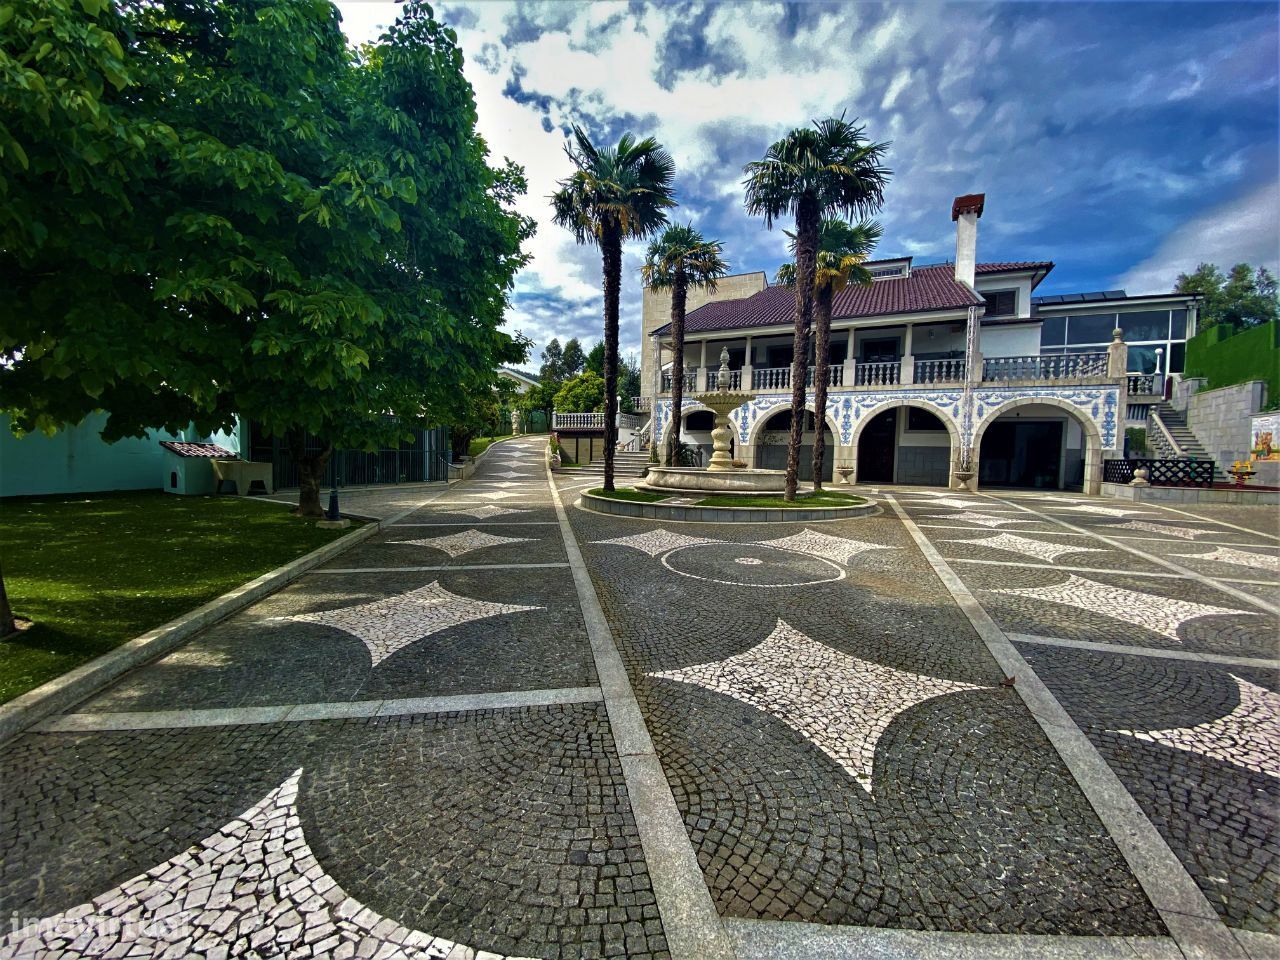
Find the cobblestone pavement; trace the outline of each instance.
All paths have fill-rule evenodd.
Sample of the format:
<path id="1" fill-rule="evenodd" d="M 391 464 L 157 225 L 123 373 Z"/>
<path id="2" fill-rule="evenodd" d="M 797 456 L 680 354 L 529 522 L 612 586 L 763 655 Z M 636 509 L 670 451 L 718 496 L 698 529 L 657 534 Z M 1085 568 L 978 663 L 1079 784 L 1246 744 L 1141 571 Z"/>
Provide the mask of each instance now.
<path id="1" fill-rule="evenodd" d="M 840 957 L 1259 957 L 1280 955 L 1280 741 L 1275 609 L 1280 533 L 1265 509 L 1175 509 L 1066 495 L 978 495 L 919 489 L 878 490 L 879 514 L 835 523 L 713 526 L 604 517 L 575 507 L 583 478 L 546 479 L 542 438 L 495 445 L 471 481 L 369 497 L 385 526 L 367 541 L 0 749 L 0 956 L 551 958 L 636 957 L 711 960 Z"/>

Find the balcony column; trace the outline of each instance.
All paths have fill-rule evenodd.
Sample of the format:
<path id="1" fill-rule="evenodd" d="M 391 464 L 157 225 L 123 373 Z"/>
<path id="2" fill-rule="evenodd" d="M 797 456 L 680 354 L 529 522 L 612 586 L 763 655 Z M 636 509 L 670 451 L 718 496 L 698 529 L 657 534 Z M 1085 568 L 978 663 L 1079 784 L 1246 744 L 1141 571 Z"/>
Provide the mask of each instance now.
<path id="1" fill-rule="evenodd" d="M 1123 331 L 1118 327 L 1113 331 L 1112 340 L 1107 349 L 1108 355 L 1108 363 L 1107 374 L 1110 379 L 1127 379 L 1127 346 L 1123 340 Z"/>
<path id="2" fill-rule="evenodd" d="M 707 341 L 704 339 L 701 343 L 701 359 L 695 375 L 695 391 L 700 392 L 704 392 L 708 389 L 707 384 Z"/>
<path id="3" fill-rule="evenodd" d="M 904 338 L 903 354 L 901 358 L 899 380 L 900 384 L 914 384 L 913 324 L 908 323 L 906 327 L 906 332 Z"/>
<path id="4" fill-rule="evenodd" d="M 753 339 L 749 334 L 746 339 L 746 347 L 741 375 L 741 390 L 750 390 L 754 388 L 753 379 Z M 752 463 L 748 459 L 747 463 Z"/>
<path id="5" fill-rule="evenodd" d="M 855 335 L 855 331 L 851 328 L 848 332 L 848 337 L 846 343 L 846 355 L 843 366 L 842 379 L 843 385 L 847 388 L 853 387 L 855 383 L 854 377 L 855 369 L 854 351 Z"/>

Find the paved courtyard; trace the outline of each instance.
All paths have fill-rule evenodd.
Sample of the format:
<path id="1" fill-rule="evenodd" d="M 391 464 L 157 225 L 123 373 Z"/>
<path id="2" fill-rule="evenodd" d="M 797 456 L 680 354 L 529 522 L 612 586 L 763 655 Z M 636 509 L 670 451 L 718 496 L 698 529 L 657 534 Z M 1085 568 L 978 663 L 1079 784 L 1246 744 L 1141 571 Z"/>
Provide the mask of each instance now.
<path id="1" fill-rule="evenodd" d="M 472 480 L 384 497 L 384 528 L 371 539 L 0 749 L 0 956 L 551 958 L 1136 957 L 1280 957 L 1280 652 L 1277 647 L 1280 523 L 1269 508 L 1158 507 L 1063 494 L 962 494 L 902 487 L 877 490 L 878 514 L 841 522 L 758 526 L 664 523 L 600 516 L 575 507 L 578 492 L 598 481 L 546 475 L 541 438 L 494 446 Z"/>

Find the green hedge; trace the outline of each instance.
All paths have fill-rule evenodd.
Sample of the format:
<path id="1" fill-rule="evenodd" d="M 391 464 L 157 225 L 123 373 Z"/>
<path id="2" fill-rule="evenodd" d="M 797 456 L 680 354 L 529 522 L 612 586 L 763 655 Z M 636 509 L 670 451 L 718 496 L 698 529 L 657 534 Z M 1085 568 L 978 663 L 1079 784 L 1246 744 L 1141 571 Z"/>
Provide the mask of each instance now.
<path id="1" fill-rule="evenodd" d="M 1280 401 L 1280 324 L 1271 322 L 1232 334 L 1228 328 L 1218 324 L 1188 340 L 1186 350 L 1185 377 L 1206 377 L 1210 389 L 1261 380 L 1268 384 L 1268 406 Z"/>

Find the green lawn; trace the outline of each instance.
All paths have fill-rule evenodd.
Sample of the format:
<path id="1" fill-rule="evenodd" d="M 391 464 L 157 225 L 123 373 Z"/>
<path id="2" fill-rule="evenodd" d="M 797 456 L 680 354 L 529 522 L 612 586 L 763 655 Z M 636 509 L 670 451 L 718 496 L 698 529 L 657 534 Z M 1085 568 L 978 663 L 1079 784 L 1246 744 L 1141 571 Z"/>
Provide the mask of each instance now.
<path id="1" fill-rule="evenodd" d="M 799 494 L 793 502 L 788 502 L 779 496 L 775 497 L 761 496 L 754 497 L 740 496 L 721 496 L 707 498 L 697 502 L 697 506 L 726 507 L 740 507 L 797 508 L 850 506 L 867 503 L 865 498 L 835 491 L 824 490 L 818 493 Z"/>
<path id="2" fill-rule="evenodd" d="M 509 438 L 513 434 L 506 434 L 490 437 L 477 438 L 470 441 L 469 450 L 469 455 L 473 457 L 477 456 L 496 441 Z"/>
<path id="3" fill-rule="evenodd" d="M 32 627 L 0 642 L 0 702 L 6 701 L 126 641 L 350 531 L 320 529 L 291 515 L 287 505 L 222 498 L 167 495 L 154 492 L 0 500 L 0 549 L 10 602 L 16 615 L 35 621 Z"/>

